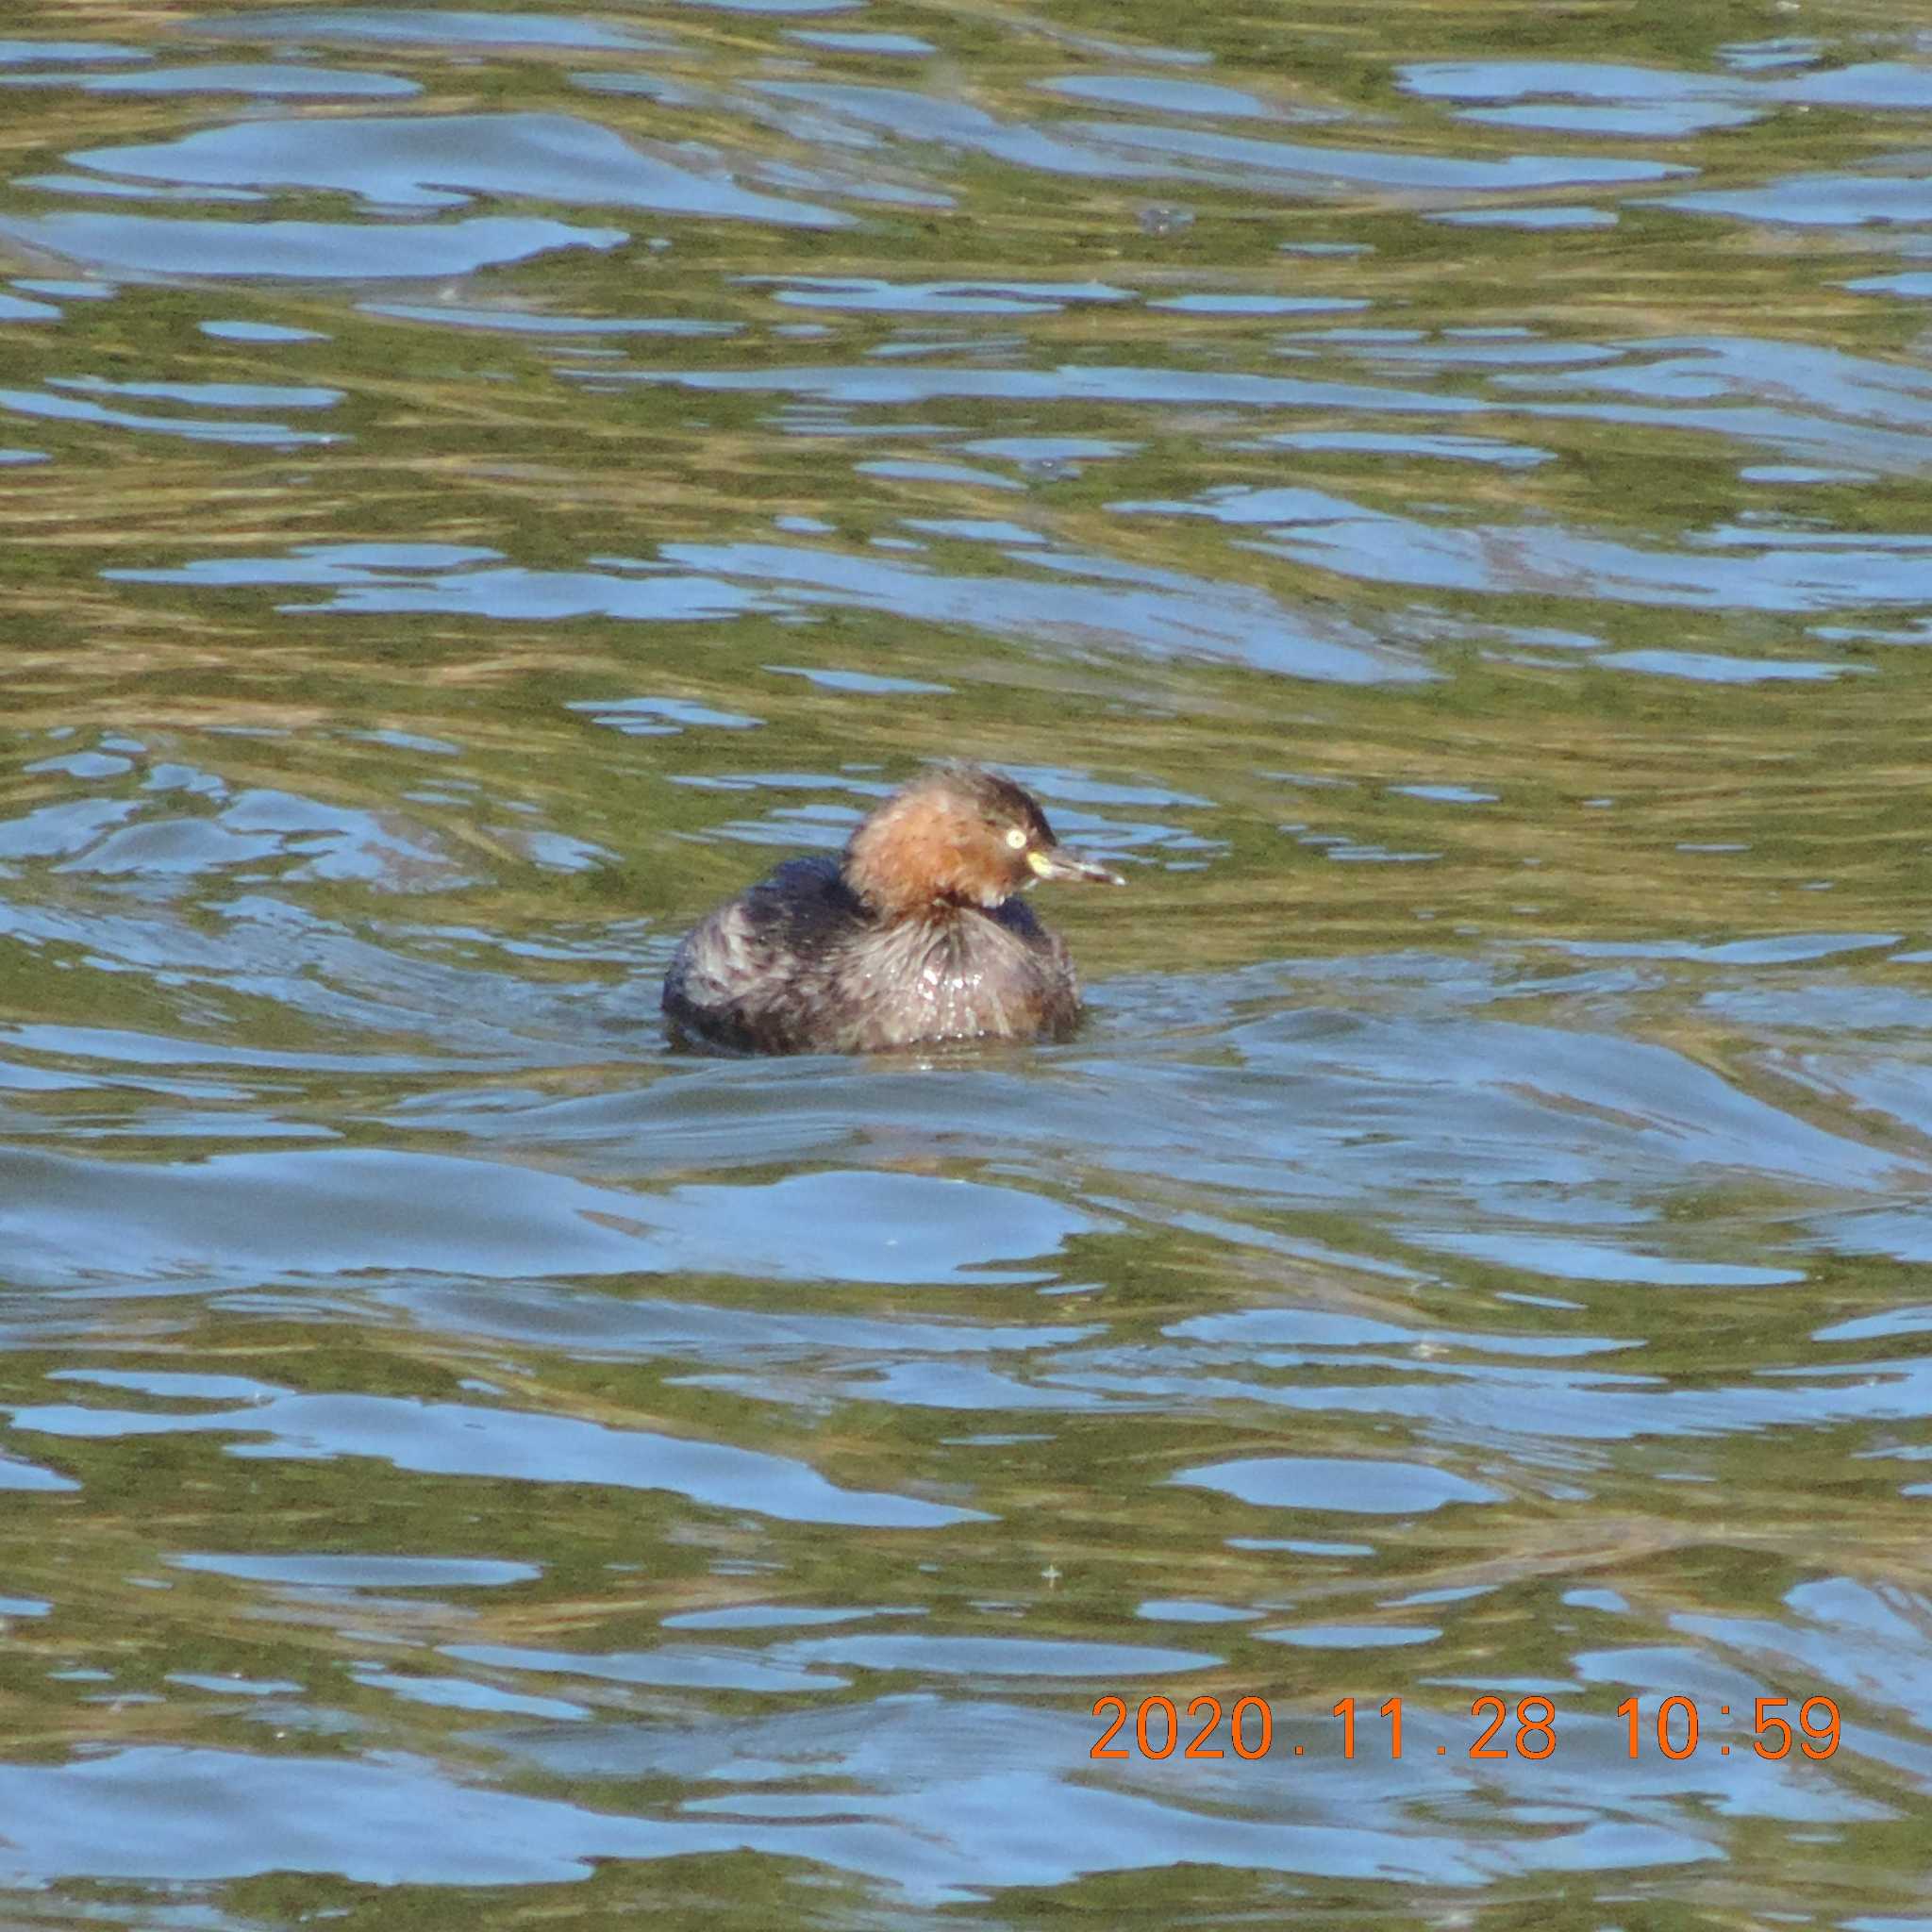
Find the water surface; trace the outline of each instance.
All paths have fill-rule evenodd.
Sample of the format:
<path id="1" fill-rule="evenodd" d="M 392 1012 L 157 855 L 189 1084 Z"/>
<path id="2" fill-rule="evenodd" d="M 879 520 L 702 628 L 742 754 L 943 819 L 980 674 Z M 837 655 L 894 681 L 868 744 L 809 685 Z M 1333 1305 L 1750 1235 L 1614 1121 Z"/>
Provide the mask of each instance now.
<path id="1" fill-rule="evenodd" d="M 36 1926 L 511 1924 L 636 1912 L 708 1927 L 1391 1923 L 1922 1924 L 1932 1681 L 1932 958 L 1924 917 L 1928 758 L 1932 12 L 1567 14 L 1435 3 L 1231 16 L 787 0 L 596 8 L 63 8 L 28 1 L 0 42 L 0 475 L 10 696 L 0 751 L 0 1469 L 8 1513 L 0 1867 L 8 1921 Z M 656 989 L 679 932 L 782 854 L 827 849 L 923 759 L 963 752 L 1011 770 L 1132 891 L 1048 900 L 1091 987 L 1075 1041 L 860 1059 L 720 1060 L 668 1050 Z"/>

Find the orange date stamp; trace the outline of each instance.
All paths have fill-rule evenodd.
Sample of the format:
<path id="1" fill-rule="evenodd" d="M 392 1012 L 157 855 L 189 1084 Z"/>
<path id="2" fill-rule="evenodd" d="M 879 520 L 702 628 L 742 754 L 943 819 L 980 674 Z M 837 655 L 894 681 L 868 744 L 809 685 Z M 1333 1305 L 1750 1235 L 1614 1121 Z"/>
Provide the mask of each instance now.
<path id="1" fill-rule="evenodd" d="M 1793 1713 L 1790 1697 L 1757 1697 L 1748 1714 L 1726 1704 L 1701 1706 L 1687 1695 L 1665 1696 L 1647 1715 L 1639 1697 L 1627 1698 L 1614 1711 L 1627 1725 L 1627 1756 L 1632 1759 L 1654 1754 L 1677 1762 L 1704 1752 L 1728 1757 L 1734 1746 L 1769 1761 L 1790 1757 L 1794 1748 L 1806 1758 L 1821 1762 L 1838 1751 L 1841 1718 L 1835 1700 L 1819 1694 L 1804 1699 Z M 1274 1716 L 1267 1699 L 1246 1694 L 1225 1707 L 1216 1696 L 1198 1695 L 1182 1707 L 1166 1695 L 1148 1696 L 1135 1704 L 1111 1693 L 1094 1701 L 1092 1716 L 1110 1720 L 1089 1751 L 1091 1759 L 1262 1758 L 1276 1751 Z M 1511 1705 L 1498 1694 L 1475 1697 L 1471 1707 L 1466 1757 L 1475 1761 L 1550 1758 L 1557 1752 L 1557 1709 L 1550 1697 L 1528 1694 Z M 1360 1749 L 1399 1760 L 1404 1756 L 1404 1713 L 1402 1697 L 1392 1695 L 1357 1722 L 1357 1699 L 1346 1695 L 1329 1713 L 1340 1722 L 1340 1754 L 1284 1740 L 1279 1754 L 1297 1757 L 1335 1755 L 1353 1760 Z M 1439 1742 L 1428 1756 L 1449 1757 L 1452 1745 Z"/>

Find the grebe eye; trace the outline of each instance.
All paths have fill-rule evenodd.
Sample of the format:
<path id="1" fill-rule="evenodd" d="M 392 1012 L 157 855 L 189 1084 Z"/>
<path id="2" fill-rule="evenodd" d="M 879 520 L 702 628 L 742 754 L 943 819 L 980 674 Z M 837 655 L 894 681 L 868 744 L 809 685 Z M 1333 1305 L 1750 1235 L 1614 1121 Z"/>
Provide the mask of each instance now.
<path id="1" fill-rule="evenodd" d="M 1014 826 L 1008 829 L 1005 836 L 1005 841 L 1008 847 L 1016 851 L 1024 849 L 1028 844 L 1028 835 L 1023 827 Z"/>

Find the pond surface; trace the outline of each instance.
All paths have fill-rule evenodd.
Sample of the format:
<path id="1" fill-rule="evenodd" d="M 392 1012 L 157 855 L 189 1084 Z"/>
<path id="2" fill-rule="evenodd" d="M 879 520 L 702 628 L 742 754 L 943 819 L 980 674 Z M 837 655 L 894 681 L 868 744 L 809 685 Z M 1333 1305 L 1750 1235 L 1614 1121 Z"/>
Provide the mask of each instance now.
<path id="1" fill-rule="evenodd" d="M 0 732 L 1 1893 L 26 1927 L 612 1924 L 826 1926 L 1924 1925 L 1932 1760 L 1932 959 L 1926 908 L 1932 693 L 1932 7 L 1384 5 L 1236 9 L 785 0 L 585 8 L 21 4 L 0 40 L 0 491 L 8 698 Z M 1091 1014 L 1074 1042 L 861 1059 L 724 1060 L 671 1052 L 656 998 L 676 936 L 784 853 L 836 849 L 867 806 L 939 755 L 1001 764 L 1131 891 L 1039 897 L 1082 963 Z"/>

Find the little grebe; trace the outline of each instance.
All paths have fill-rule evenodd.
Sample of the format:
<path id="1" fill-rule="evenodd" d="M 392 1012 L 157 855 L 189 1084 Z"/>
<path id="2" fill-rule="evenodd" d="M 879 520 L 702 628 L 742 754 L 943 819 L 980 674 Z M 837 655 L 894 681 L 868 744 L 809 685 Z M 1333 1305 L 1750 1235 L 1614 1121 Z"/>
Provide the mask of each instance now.
<path id="1" fill-rule="evenodd" d="M 1066 948 L 1017 895 L 1037 878 L 1126 883 L 1116 872 L 1061 849 L 1039 805 L 1015 783 L 974 767 L 950 764 L 916 780 L 879 805 L 855 830 L 841 856 L 795 858 L 706 917 L 680 943 L 666 978 L 662 1004 L 675 1033 L 754 1053 L 857 1052 L 973 1038 L 1059 1037 L 1071 1031 L 1081 1010 L 1078 982 Z"/>

